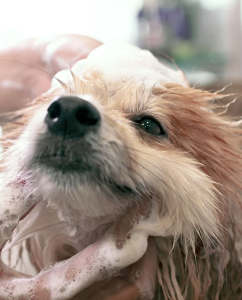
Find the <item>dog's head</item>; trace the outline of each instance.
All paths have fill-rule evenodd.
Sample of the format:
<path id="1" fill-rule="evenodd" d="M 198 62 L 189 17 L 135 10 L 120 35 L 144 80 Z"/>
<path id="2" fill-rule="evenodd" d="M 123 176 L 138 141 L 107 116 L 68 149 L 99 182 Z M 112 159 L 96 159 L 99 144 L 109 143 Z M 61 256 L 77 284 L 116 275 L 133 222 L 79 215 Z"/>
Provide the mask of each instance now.
<path id="1" fill-rule="evenodd" d="M 157 235 L 164 236 L 182 237 L 186 245 L 193 245 L 197 233 L 204 237 L 219 237 L 220 230 L 225 224 L 226 212 L 230 198 L 236 198 L 240 188 L 241 154 L 239 148 L 240 138 L 236 139 L 240 132 L 236 123 L 231 123 L 214 112 L 217 108 L 213 101 L 220 95 L 189 88 L 182 72 L 170 70 L 162 65 L 150 53 L 131 46 L 119 46 L 101 46 L 85 60 L 81 61 L 70 71 L 63 72 L 58 81 L 49 92 L 37 99 L 29 108 L 25 109 L 19 119 L 28 124 L 18 140 L 11 169 L 15 172 L 23 172 L 31 179 L 33 190 L 51 204 L 55 205 L 69 221 L 77 225 L 80 219 L 116 215 L 129 205 L 146 198 L 158 202 L 159 220 L 155 228 Z M 68 72 L 68 79 L 64 78 Z"/>

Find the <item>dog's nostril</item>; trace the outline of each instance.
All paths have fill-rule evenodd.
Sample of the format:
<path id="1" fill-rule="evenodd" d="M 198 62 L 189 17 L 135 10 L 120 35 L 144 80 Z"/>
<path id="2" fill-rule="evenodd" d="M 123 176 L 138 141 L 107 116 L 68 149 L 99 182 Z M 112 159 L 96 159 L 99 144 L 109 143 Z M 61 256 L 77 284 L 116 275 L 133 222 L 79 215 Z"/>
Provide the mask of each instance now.
<path id="1" fill-rule="evenodd" d="M 60 118 L 61 112 L 61 107 L 59 103 L 57 102 L 55 102 L 51 104 L 47 111 L 48 111 L 49 115 L 50 118 L 53 119 L 53 120 L 58 118 L 59 116 Z"/>
<path id="2" fill-rule="evenodd" d="M 76 118 L 80 124 L 91 126 L 97 124 L 100 118 L 99 112 L 97 110 L 94 106 L 91 106 L 87 107 L 83 106 L 78 109 L 76 114 Z"/>
<path id="3" fill-rule="evenodd" d="M 133 192 L 132 189 L 126 186 L 118 186 L 117 184 L 117 189 L 121 192 L 125 194 L 129 194 Z"/>

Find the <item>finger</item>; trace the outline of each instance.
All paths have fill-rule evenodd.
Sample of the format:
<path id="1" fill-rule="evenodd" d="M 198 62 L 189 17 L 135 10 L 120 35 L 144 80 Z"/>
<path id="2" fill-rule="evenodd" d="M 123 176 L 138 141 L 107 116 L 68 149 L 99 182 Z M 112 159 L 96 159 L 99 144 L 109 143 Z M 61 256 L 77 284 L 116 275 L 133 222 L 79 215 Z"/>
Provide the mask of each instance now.
<path id="1" fill-rule="evenodd" d="M 107 285 L 106 285 L 102 288 L 96 293 L 87 298 L 87 300 L 97 300 L 95 299 L 104 300 L 137 300 L 141 299 L 140 293 L 138 287 L 124 279 L 119 277 L 112 279 Z"/>
<path id="2" fill-rule="evenodd" d="M 133 282 L 140 292 L 144 299 L 153 299 L 154 294 L 155 290 L 156 277 L 157 261 L 157 251 L 155 242 L 153 237 L 149 237 L 148 242 L 148 246 L 147 250 L 141 259 L 136 262 L 125 269 L 124 273 L 124 277 L 131 282 Z"/>
<path id="3" fill-rule="evenodd" d="M 150 201 L 147 201 L 147 199 L 143 199 L 143 201 L 141 201 L 132 206 L 128 207 L 124 213 L 119 218 L 112 227 L 109 233 L 109 235 L 111 231 L 115 239 L 116 246 L 121 250 L 125 243 L 131 236 L 129 232 L 140 220 L 140 219 L 148 217 L 151 208 Z"/>
<path id="4" fill-rule="evenodd" d="M 107 279 L 95 283 L 85 289 L 72 298 L 71 300 L 80 300 L 78 299 L 85 300 L 90 299 L 90 296 L 96 292 L 97 291 L 98 291 L 107 284 L 108 284 L 110 280 L 108 279 Z"/>
<path id="5" fill-rule="evenodd" d="M 85 59 L 93 49 L 99 47 L 102 43 L 96 40 L 86 36 L 71 34 L 65 34 L 63 35 L 59 35 L 52 39 L 51 43 L 48 43 L 48 47 L 46 47 L 43 53 L 42 57 L 44 61 L 52 67 L 55 71 L 59 71 L 64 69 L 71 68 L 78 60 Z"/>
<path id="6" fill-rule="evenodd" d="M 103 300 L 110 300 L 123 299 L 128 300 L 149 299 L 153 299 L 155 288 L 156 275 L 157 259 L 156 246 L 153 238 L 149 238 L 149 244 L 146 252 L 142 258 L 135 263 L 126 268 L 123 272 L 123 278 L 119 277 L 114 278 L 105 285 L 98 290 L 97 289 L 98 286 L 92 286 L 96 291 L 90 296 L 85 298 L 83 293 L 72 300 L 85 299 L 92 300 L 96 299 Z"/>

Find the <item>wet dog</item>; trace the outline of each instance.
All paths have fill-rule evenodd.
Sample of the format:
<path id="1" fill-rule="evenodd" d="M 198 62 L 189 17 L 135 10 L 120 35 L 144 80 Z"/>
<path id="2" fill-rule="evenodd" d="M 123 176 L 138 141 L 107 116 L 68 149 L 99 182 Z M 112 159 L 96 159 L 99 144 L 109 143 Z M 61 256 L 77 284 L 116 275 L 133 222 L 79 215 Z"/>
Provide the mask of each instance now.
<path id="1" fill-rule="evenodd" d="M 53 80 L 53 88 L 37 99 L 27 108 L 13 115 L 4 117 L 13 120 L 3 124 L 5 134 L 3 140 L 6 146 L 14 141 L 4 162 L 6 166 L 6 178 L 11 181 L 4 186 L 1 198 L 3 210 L 1 218 L 2 234 L 2 246 L 8 238 L 12 239 L 4 248 L 9 249 L 26 241 L 31 260 L 37 272 L 68 258 L 73 259 L 81 255 L 89 245 L 103 245 L 96 252 L 102 258 L 109 253 L 111 259 L 102 260 L 101 264 L 109 276 L 139 259 L 145 252 L 148 235 L 155 236 L 158 256 L 157 271 L 158 286 L 156 290 L 146 287 L 142 292 L 147 299 L 232 299 L 242 298 L 241 281 L 241 242 L 240 221 L 242 159 L 241 146 L 241 124 L 223 116 L 223 109 L 214 100 L 224 97 L 218 93 L 212 93 L 189 87 L 183 73 L 166 68 L 149 52 L 127 45 L 103 45 L 92 52 L 86 60 L 80 61 L 70 70 L 60 72 Z M 145 216 L 133 222 L 127 239 L 121 246 L 104 235 L 112 228 L 112 224 L 131 208 L 143 204 L 147 205 Z M 97 280 L 96 269 L 86 269 L 85 276 L 90 273 L 90 279 L 82 286 L 78 282 L 84 282 L 75 268 L 75 283 L 70 292 L 67 287 L 68 280 L 54 283 L 50 286 L 41 279 L 41 287 L 48 291 L 45 299 L 69 299 L 73 294 L 73 290 L 79 291 Z M 27 213 L 26 217 L 19 223 L 18 232 L 11 238 L 12 230 L 18 225 L 18 220 Z M 33 296 L 31 283 L 23 293 Z M 37 297 L 36 287 L 42 277 L 38 274 L 34 286 Z M 130 221 L 131 216 L 127 214 L 123 225 Z M 51 268 L 53 275 L 60 263 Z M 65 260 L 64 268 L 68 268 L 68 264 L 70 260 Z M 10 295 L 2 289 L 0 295 Z M 54 296 L 55 287 L 59 288 L 58 293 Z M 96 260 L 93 265 L 101 266 Z"/>

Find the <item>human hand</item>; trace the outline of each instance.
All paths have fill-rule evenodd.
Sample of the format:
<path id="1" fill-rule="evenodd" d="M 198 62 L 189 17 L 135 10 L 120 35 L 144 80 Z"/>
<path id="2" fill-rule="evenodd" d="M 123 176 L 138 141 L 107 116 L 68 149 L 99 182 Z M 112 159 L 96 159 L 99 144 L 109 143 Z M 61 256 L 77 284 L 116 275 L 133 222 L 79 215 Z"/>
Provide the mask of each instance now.
<path id="1" fill-rule="evenodd" d="M 25 40 L 17 44 L 10 48 L 4 49 L 0 49 L 0 113 L 18 109 L 26 105 L 27 101 L 31 100 L 45 92 L 50 88 L 51 82 L 54 75 L 61 70 L 66 69 L 73 66 L 78 60 L 86 58 L 92 50 L 101 45 L 98 41 L 88 37 L 79 35 L 62 35 L 36 38 Z"/>
<path id="2" fill-rule="evenodd" d="M 63 263 L 57 264 L 33 277 L 18 272 L 8 267 L 0 260 L 0 267 L 2 274 L 0 288 L 0 294 L 3 298 L 7 298 L 8 290 L 6 287 L 14 289 L 14 297 L 19 298 L 28 295 L 31 290 L 33 293 L 33 299 L 43 299 L 43 294 L 46 298 L 56 300 L 62 298 L 76 300 L 91 300 L 95 299 L 108 300 L 116 299 L 135 300 L 144 299 L 149 300 L 153 299 L 155 289 L 157 257 L 156 252 L 156 247 L 154 242 L 150 237 L 148 242 L 149 229 L 153 221 L 155 207 L 146 198 L 141 201 L 127 208 L 124 213 L 120 216 L 109 230 L 96 242 L 70 258 Z M 29 186 L 28 181 L 22 179 L 22 174 L 20 174 L 5 184 L 1 190 L 1 198 L 4 199 L 1 216 L 2 221 L 0 231 L 0 253 L 5 242 L 11 238 L 12 231 L 17 225 L 19 220 L 23 218 L 30 209 L 37 204 L 40 198 L 34 198 L 29 193 Z M 21 195 L 21 197 L 28 201 L 13 201 L 13 195 Z M 9 228 L 9 216 L 16 215 L 14 223 Z M 7 217 L 4 215 L 5 207 L 10 211 Z"/>

